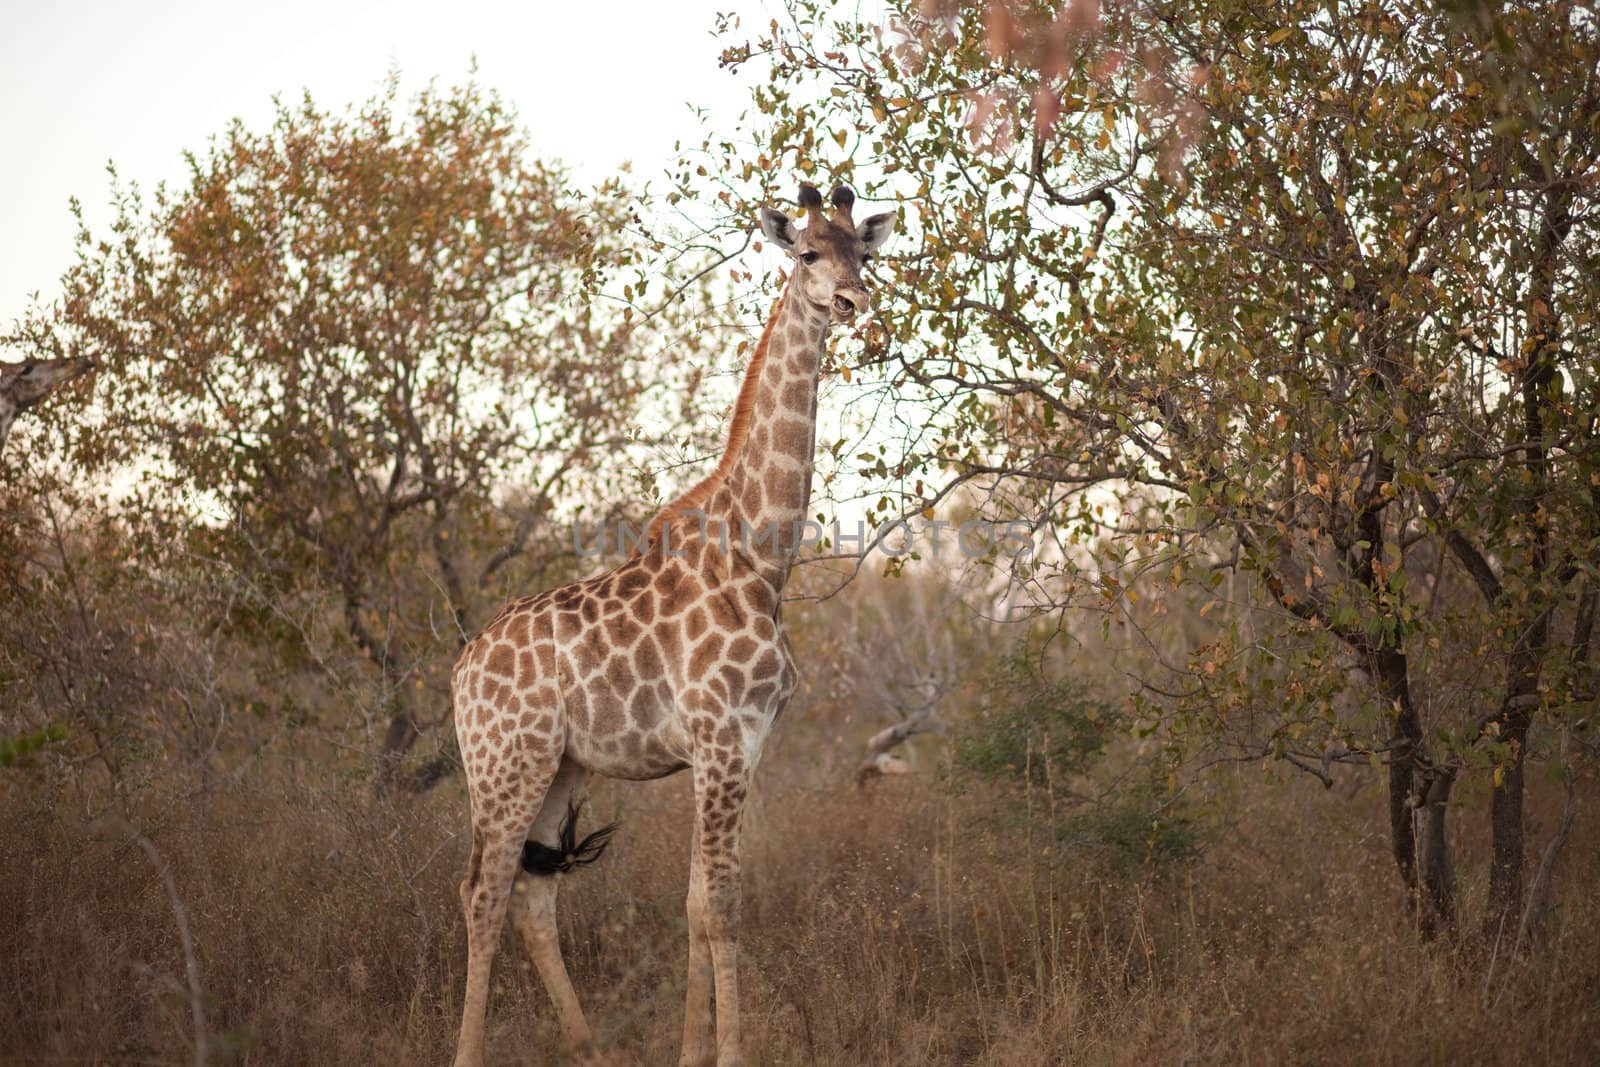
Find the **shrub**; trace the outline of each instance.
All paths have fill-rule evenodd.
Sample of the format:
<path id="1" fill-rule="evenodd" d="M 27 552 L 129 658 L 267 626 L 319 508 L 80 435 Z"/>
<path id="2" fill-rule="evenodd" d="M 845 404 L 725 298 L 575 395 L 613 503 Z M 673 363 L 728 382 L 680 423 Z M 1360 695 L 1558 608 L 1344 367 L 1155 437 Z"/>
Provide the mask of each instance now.
<path id="1" fill-rule="evenodd" d="M 1089 849 L 1116 866 L 1147 865 L 1158 872 L 1194 858 L 1199 848 L 1198 828 L 1174 788 L 1164 764 L 1121 743 L 1127 734 L 1124 714 L 1076 678 L 1051 676 L 1046 659 L 1022 643 L 997 662 L 985 680 L 983 709 L 952 729 L 952 785 L 958 789 L 978 780 L 1003 788 L 1009 799 L 1010 817 L 1044 818 L 1066 852 Z"/>

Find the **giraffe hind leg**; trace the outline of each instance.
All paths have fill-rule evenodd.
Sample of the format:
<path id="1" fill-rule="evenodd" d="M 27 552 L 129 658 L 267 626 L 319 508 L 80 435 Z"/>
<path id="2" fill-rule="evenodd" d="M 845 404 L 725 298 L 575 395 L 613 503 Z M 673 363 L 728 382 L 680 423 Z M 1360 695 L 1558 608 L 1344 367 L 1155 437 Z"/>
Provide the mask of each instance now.
<path id="1" fill-rule="evenodd" d="M 467 879 L 461 884 L 463 905 L 468 931 L 468 957 L 466 990 L 463 1006 L 462 1023 L 455 1062 L 457 1067 L 478 1067 L 483 1061 L 490 973 L 518 869 L 521 847 L 533 818 L 531 811 L 524 819 L 497 820 L 474 826 L 474 841 Z M 549 778 L 537 784 L 541 794 Z"/>
<path id="2" fill-rule="evenodd" d="M 563 767 L 558 750 L 549 745 L 522 752 L 503 748 L 496 753 L 483 746 L 463 745 L 463 757 L 471 798 L 472 850 L 461 894 L 468 935 L 467 978 L 455 1067 L 479 1067 L 483 1063 L 490 974 L 519 869 L 522 849 Z M 495 713 L 495 708 L 470 707 L 461 721 L 477 721 Z M 496 757 L 516 759 L 514 774 L 495 773 Z"/>
<path id="3" fill-rule="evenodd" d="M 605 826 L 580 840 L 576 836 L 577 815 L 582 803 L 578 798 L 588 773 L 570 760 L 564 759 L 522 850 L 521 867 L 514 884 L 511 918 L 553 1003 L 566 1042 L 576 1046 L 589 1042 L 592 1036 L 573 987 L 561 953 L 556 915 L 556 902 L 561 879 L 553 876 L 595 861 L 605 850 L 616 825 Z"/>

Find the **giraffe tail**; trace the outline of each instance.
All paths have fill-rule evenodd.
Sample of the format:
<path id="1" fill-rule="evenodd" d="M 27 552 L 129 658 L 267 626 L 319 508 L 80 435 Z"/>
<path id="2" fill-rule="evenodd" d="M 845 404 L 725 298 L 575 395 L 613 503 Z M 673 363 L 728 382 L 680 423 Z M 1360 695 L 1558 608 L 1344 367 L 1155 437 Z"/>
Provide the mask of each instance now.
<path id="1" fill-rule="evenodd" d="M 581 804 L 569 802 L 566 816 L 559 827 L 558 844 L 553 847 L 531 839 L 525 843 L 521 859 L 523 869 L 534 875 L 549 875 L 571 871 L 578 866 L 590 864 L 598 860 L 608 847 L 618 824 L 612 823 L 599 828 L 579 841 L 576 836 L 577 817 Z"/>

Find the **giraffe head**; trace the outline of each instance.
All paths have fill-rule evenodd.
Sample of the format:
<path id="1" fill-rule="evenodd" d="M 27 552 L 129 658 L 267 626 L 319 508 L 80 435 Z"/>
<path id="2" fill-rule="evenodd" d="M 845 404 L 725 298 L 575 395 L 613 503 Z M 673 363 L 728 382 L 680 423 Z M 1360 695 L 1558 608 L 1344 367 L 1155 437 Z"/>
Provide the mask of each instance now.
<path id="1" fill-rule="evenodd" d="M 760 212 L 761 228 L 766 237 L 792 254 L 795 260 L 794 284 L 796 293 L 813 305 L 828 309 L 834 321 L 849 322 L 868 307 L 868 297 L 860 275 L 867 258 L 893 233 L 897 220 L 897 211 L 876 214 L 858 223 L 853 221 L 854 194 L 847 186 L 837 186 L 830 197 L 834 209 L 830 217 L 824 213 L 822 196 L 817 188 L 802 184 L 799 202 L 811 219 L 802 231 L 783 213 L 764 206 Z"/>
<path id="2" fill-rule="evenodd" d="M 18 363 L 0 363 L 0 443 L 4 440 L 16 416 L 31 407 L 56 387 L 77 377 L 93 367 L 88 360 L 64 359 L 29 360 Z"/>

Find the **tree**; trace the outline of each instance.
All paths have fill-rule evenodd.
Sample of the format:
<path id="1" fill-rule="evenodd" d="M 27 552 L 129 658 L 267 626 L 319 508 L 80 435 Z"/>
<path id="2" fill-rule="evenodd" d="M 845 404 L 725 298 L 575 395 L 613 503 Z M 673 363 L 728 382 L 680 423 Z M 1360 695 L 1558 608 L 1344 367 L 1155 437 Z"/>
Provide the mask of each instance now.
<path id="1" fill-rule="evenodd" d="M 552 523 L 560 503 L 589 488 L 603 501 L 625 451 L 643 439 L 635 403 L 645 385 L 671 384 L 673 363 L 638 358 L 673 328 L 670 313 L 640 330 L 628 314 L 607 314 L 596 299 L 603 285 L 639 255 L 631 194 L 615 180 L 584 193 L 558 167 L 533 160 L 515 116 L 500 99 L 476 86 L 424 91 L 404 110 L 392 80 L 385 92 L 351 113 L 280 104 L 272 128 L 256 133 L 237 122 L 190 161 L 187 185 L 157 191 L 148 209 L 137 189 L 116 185 L 110 239 L 80 231 L 78 263 L 65 275 L 61 301 L 16 324 L 9 341 L 33 353 L 92 351 L 101 363 L 94 411 L 70 430 L 79 465 L 134 481 L 129 515 L 243 576 L 252 626 L 310 648 L 323 606 L 331 602 L 347 639 L 376 672 L 374 728 L 389 767 L 421 735 L 424 705 L 444 691 L 450 651 L 505 597 L 508 565 L 537 543 L 545 567 L 564 545 Z M 692 360 L 696 341 L 674 336 L 679 355 Z"/>
<path id="2" fill-rule="evenodd" d="M 729 47 L 728 63 L 766 62 L 769 80 L 755 92 L 764 154 L 902 200 L 914 225 L 889 265 L 873 368 L 900 425 L 921 427 L 876 475 L 898 514 L 928 513 L 960 491 L 997 519 L 1025 513 L 1058 539 L 1023 575 L 1042 610 L 1098 609 L 1110 628 L 1159 622 L 1164 608 L 1238 592 L 1204 634 L 1138 633 L 1137 729 L 1291 763 L 1326 779 L 1333 761 L 1386 765 L 1393 854 L 1425 933 L 1454 925 L 1454 878 L 1445 829 L 1451 791 L 1462 772 L 1483 773 L 1492 797 L 1491 933 L 1515 928 L 1522 895 L 1522 780 L 1535 716 L 1558 720 L 1596 691 L 1589 659 L 1600 551 L 1594 328 L 1600 37 L 1591 12 L 1577 3 L 1438 6 L 1420 2 L 1286 2 L 1269 14 L 1233 1 L 1084 5 L 893 5 L 885 28 L 803 0 L 763 37 Z M 732 202 L 755 201 L 765 177 L 727 159 L 706 168 L 728 175 Z"/>

